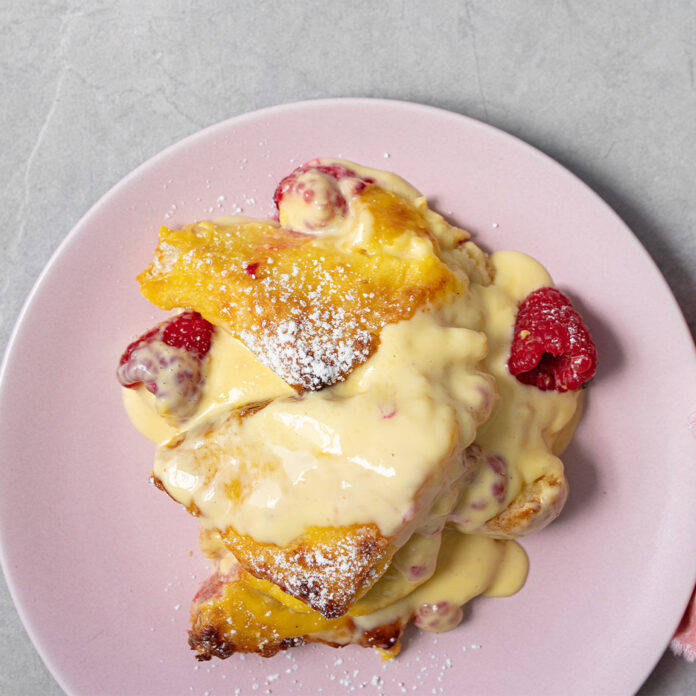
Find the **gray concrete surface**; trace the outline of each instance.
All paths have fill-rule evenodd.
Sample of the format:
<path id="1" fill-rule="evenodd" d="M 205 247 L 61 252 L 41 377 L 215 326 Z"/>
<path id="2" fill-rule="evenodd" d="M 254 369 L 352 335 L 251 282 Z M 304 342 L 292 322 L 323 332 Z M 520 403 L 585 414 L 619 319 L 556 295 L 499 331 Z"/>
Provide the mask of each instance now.
<path id="1" fill-rule="evenodd" d="M 593 187 L 619 212 L 657 261 L 682 306 L 693 331 L 696 327 L 696 176 L 696 3 L 685 0 L 448 1 L 352 2 L 183 0 L 41 1 L 3 0 L 0 4 L 0 70 L 2 89 L 0 108 L 0 206 L 5 220 L 0 231 L 0 338 L 3 348 L 24 298 L 50 254 L 88 207 L 135 166 L 185 135 L 230 116 L 277 103 L 328 96 L 377 96 L 419 101 L 471 115 L 517 135 L 559 160 Z M 61 694 L 28 640 L 4 585 L 0 589 L 0 694 Z M 696 667 L 666 654 L 640 694 L 696 694 Z M 620 645 L 607 645 L 608 652 L 621 651 Z"/>

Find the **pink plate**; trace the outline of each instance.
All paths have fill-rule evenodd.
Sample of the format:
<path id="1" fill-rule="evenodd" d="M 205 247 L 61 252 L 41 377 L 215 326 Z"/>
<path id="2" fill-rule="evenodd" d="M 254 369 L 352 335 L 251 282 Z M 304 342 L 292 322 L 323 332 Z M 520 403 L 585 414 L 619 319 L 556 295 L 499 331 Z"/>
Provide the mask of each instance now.
<path id="1" fill-rule="evenodd" d="M 352 99 L 299 103 L 259 111 L 218 124 L 171 147 L 129 175 L 90 210 L 62 244 L 39 279 L 21 315 L 7 354 L 0 387 L 0 426 L 2 563 L 21 617 L 45 662 L 68 694 L 168 695 L 181 694 L 343 694 L 364 685 L 366 694 L 630 693 L 636 690 L 663 651 L 681 615 L 696 576 L 696 490 L 695 443 L 686 426 L 696 395 L 695 350 L 679 309 L 654 264 L 621 220 L 587 187 L 552 160 L 509 135 L 465 117 L 432 108 L 400 102 Z M 526 588 L 513 598 L 474 600 L 458 630 L 437 636 L 411 633 L 400 657 L 383 665 L 371 650 L 303 647 L 269 660 L 249 656 L 198 665 L 186 645 L 188 604 L 207 569 L 198 552 L 195 521 L 147 482 L 154 448 L 128 424 L 113 371 L 124 345 L 160 316 L 140 295 L 133 277 L 150 261 L 158 226 L 231 213 L 269 215 L 275 182 L 297 164 L 318 155 L 337 156 L 398 172 L 430 197 L 438 209 L 472 232 L 488 249 L 521 249 L 540 259 L 581 308 L 599 348 L 600 367 L 577 438 L 565 457 L 572 495 L 560 521 L 524 543 L 532 563 Z"/>

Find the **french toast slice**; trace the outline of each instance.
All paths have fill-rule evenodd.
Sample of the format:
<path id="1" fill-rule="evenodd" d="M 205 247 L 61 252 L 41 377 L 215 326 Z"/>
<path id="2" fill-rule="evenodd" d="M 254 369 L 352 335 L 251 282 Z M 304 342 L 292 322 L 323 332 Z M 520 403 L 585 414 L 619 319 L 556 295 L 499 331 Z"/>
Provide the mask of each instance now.
<path id="1" fill-rule="evenodd" d="M 400 581 L 387 577 L 394 569 L 390 568 L 364 598 L 355 605 L 347 615 L 329 619 L 290 596 L 268 581 L 259 579 L 244 571 L 233 557 L 223 551 L 215 575 L 201 588 L 192 605 L 189 643 L 202 661 L 213 656 L 225 658 L 235 652 L 253 652 L 266 656 L 308 642 L 320 642 L 337 647 L 350 643 L 379 649 L 387 659 L 399 653 L 401 633 L 410 620 L 421 630 L 440 632 L 454 628 L 462 619 L 461 606 L 477 595 L 503 596 L 513 593 L 521 587 L 527 575 L 528 564 L 525 552 L 515 542 L 490 539 L 477 535 L 468 535 L 446 528 L 431 549 L 437 558 L 430 571 L 416 580 L 404 573 Z M 415 542 L 407 556 L 412 561 L 424 551 L 421 540 Z"/>
<path id="2" fill-rule="evenodd" d="M 230 527 L 221 534 L 227 548 L 232 552 L 242 566 L 255 577 L 270 581 L 292 596 L 304 602 L 326 618 L 335 618 L 345 615 L 356 599 L 366 592 L 384 572 L 395 550 L 392 541 L 381 534 L 375 524 L 355 525 L 345 527 L 313 527 L 287 545 L 281 546 L 255 541 L 251 536 L 238 534 Z"/>
<path id="3" fill-rule="evenodd" d="M 526 482 L 519 469 L 499 455 L 491 455 L 475 443 L 466 450 L 465 457 L 471 460 L 474 474 L 468 487 L 448 518 L 461 532 L 474 533 L 500 539 L 514 539 L 538 531 L 546 526 L 560 514 L 568 495 L 568 485 L 561 460 L 548 451 L 541 459 L 540 474 Z M 516 481 L 519 489 L 511 496 L 507 488 Z M 544 466 L 546 460 L 549 464 Z"/>
<path id="4" fill-rule="evenodd" d="M 292 603 L 292 597 L 279 598 L 277 591 L 270 595 L 268 588 L 269 583 L 265 584 L 236 566 L 226 574 L 216 573 L 203 585 L 194 599 L 191 609 L 192 628 L 189 632 L 189 645 L 196 653 L 196 659 L 203 661 L 216 657 L 224 659 L 236 652 L 253 652 L 268 658 L 280 651 L 309 642 L 320 642 L 336 648 L 351 643 L 367 647 L 375 647 L 392 656 L 398 652 L 400 637 L 404 627 L 402 620 L 367 630 L 358 629 L 350 616 L 329 619 L 310 609 L 298 610 Z"/>
<path id="5" fill-rule="evenodd" d="M 231 526 L 223 530 L 201 526 L 201 547 L 209 557 L 218 559 L 231 552 L 240 567 L 253 577 L 271 584 L 288 597 L 294 598 L 309 611 L 310 607 L 328 619 L 345 615 L 356 599 L 365 593 L 385 571 L 396 548 L 373 524 L 344 527 L 314 527 L 284 546 L 255 541 L 251 536 L 238 534 Z M 150 479 L 154 485 L 177 502 L 160 479 L 153 474 Z M 194 503 L 184 507 L 195 517 L 201 517 L 201 512 Z"/>
<path id="6" fill-rule="evenodd" d="M 199 501 L 209 496 L 206 491 L 224 491 L 219 504 L 232 507 L 248 506 L 251 499 L 264 485 L 264 469 L 271 479 L 279 472 L 268 469 L 274 464 L 264 459 L 245 460 L 237 452 L 236 423 L 255 415 L 247 410 L 244 415 L 232 414 L 226 421 L 233 429 L 226 434 L 225 424 L 212 426 L 209 436 L 196 432 L 183 434 L 158 450 L 154 466 L 160 475 L 167 473 L 168 487 L 157 474 L 152 474 L 155 484 L 200 519 L 206 528 L 219 535 L 219 540 L 248 573 L 271 582 L 328 618 L 341 617 L 380 578 L 397 550 L 406 542 L 422 522 L 444 488 L 458 486 L 465 477 L 466 468 L 456 457 L 456 439 L 453 432 L 448 455 L 436 465 L 417 491 L 409 517 L 401 521 L 392 534 L 385 536 L 374 522 L 335 526 L 312 525 L 283 544 L 268 543 L 237 531 L 231 524 L 216 528 L 214 510 L 201 509 L 183 489 L 170 489 L 177 476 L 207 479 L 206 486 L 197 492 Z M 254 473 L 251 478 L 230 479 L 218 464 L 225 459 L 237 459 Z"/>
<path id="7" fill-rule="evenodd" d="M 263 221 L 238 220 L 226 223 L 200 222 L 175 230 L 162 227 L 153 263 L 138 276 L 142 294 L 160 308 L 190 307 L 242 341 L 261 361 L 298 390 L 317 390 L 342 380 L 375 351 L 382 326 L 409 318 L 421 307 L 450 297 L 461 286 L 458 278 L 436 254 L 436 244 L 421 213 L 406 200 L 370 184 L 350 204 L 356 229 L 370 229 L 368 236 L 338 243 L 336 237 L 303 234 Z"/>

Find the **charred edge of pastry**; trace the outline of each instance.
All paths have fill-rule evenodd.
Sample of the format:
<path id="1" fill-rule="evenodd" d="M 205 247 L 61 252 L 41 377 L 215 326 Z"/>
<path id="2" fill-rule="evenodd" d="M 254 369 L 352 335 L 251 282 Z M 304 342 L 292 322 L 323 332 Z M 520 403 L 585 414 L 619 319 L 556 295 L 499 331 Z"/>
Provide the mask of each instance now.
<path id="1" fill-rule="evenodd" d="M 197 629 L 193 629 L 189 631 L 188 643 L 190 648 L 198 653 L 194 657 L 199 661 L 207 661 L 213 658 L 226 659 L 236 652 L 251 652 L 244 650 L 239 650 L 235 645 L 224 638 L 216 626 L 209 624 Z M 269 641 L 259 644 L 255 652 L 263 657 L 271 657 L 284 650 L 304 644 L 306 640 L 302 637 L 284 638 L 275 643 Z"/>
<path id="2" fill-rule="evenodd" d="M 389 657 L 395 656 L 400 651 L 400 639 L 404 629 L 404 624 L 400 619 L 392 623 L 380 626 L 356 635 L 355 639 L 346 644 L 333 641 L 329 638 L 317 637 L 311 635 L 285 638 L 275 642 L 266 640 L 256 645 L 256 650 L 241 650 L 233 643 L 223 636 L 217 626 L 209 624 L 190 630 L 188 641 L 189 647 L 197 653 L 195 658 L 200 661 L 207 661 L 213 658 L 226 659 L 236 652 L 253 652 L 263 657 L 271 657 L 282 651 L 308 643 L 316 642 L 335 648 L 344 647 L 348 644 L 357 644 L 363 647 L 372 647 L 384 652 Z"/>
<path id="3" fill-rule="evenodd" d="M 400 648 L 400 638 L 404 629 L 404 624 L 401 620 L 397 620 L 392 623 L 376 627 L 363 633 L 361 637 L 360 644 L 366 647 L 373 647 L 393 654 L 397 654 Z"/>

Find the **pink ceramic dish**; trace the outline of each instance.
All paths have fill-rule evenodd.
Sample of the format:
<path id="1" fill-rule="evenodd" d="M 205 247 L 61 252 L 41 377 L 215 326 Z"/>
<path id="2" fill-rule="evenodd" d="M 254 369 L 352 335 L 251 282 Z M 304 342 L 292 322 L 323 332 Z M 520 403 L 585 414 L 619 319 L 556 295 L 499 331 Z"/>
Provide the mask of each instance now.
<path id="1" fill-rule="evenodd" d="M 592 191 L 556 163 L 515 138 L 463 116 L 409 103 L 348 99 L 300 103 L 255 112 L 209 128 L 168 149 L 128 176 L 91 209 L 60 247 L 36 285 L 22 313 L 7 354 L 0 386 L 0 424 L 2 561 L 18 610 L 40 654 L 68 694 L 342 694 L 365 685 L 364 693 L 525 694 L 627 694 L 636 690 L 664 649 L 680 617 L 696 575 L 696 519 L 690 512 L 696 499 L 695 444 L 686 427 L 696 390 L 696 365 L 691 338 L 668 288 L 649 257 L 623 223 Z M 140 296 L 134 275 L 150 261 L 158 226 L 236 212 L 267 216 L 275 183 L 297 164 L 317 155 L 337 156 L 398 172 L 432 199 L 438 209 L 469 230 L 487 247 L 521 249 L 540 259 L 579 306 L 598 345 L 601 363 L 583 422 L 565 458 L 572 494 L 560 521 L 523 542 L 532 562 L 527 586 L 513 598 L 474 600 L 458 630 L 437 636 L 411 633 L 399 658 L 385 664 L 369 649 L 304 647 L 269 660 L 235 656 L 226 661 L 198 665 L 185 644 L 189 601 L 207 570 L 197 550 L 195 520 L 146 482 L 154 449 L 129 425 L 113 370 L 126 343 L 161 316 Z"/>

